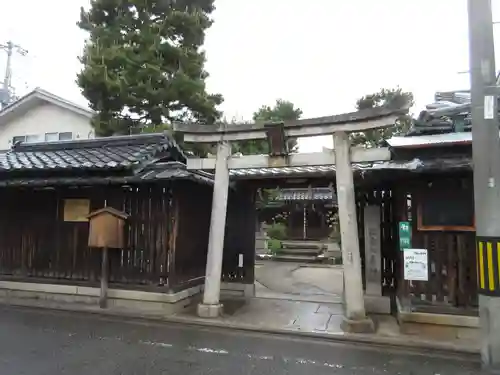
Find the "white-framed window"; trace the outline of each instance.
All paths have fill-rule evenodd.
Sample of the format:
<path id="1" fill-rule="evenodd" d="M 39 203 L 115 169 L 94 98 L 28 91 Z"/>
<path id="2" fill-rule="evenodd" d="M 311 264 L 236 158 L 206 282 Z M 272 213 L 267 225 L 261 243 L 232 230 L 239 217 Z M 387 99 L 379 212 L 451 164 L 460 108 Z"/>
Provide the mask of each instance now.
<path id="1" fill-rule="evenodd" d="M 42 141 L 42 137 L 39 135 L 26 135 L 26 143 L 33 143 L 40 142 Z"/>
<path id="2" fill-rule="evenodd" d="M 60 132 L 59 135 L 59 140 L 63 141 L 64 140 L 72 140 L 73 138 L 73 133 L 71 132 Z"/>
<path id="3" fill-rule="evenodd" d="M 12 143 L 15 144 L 19 142 L 25 142 L 26 140 L 26 136 L 14 136 L 12 140 Z"/>
<path id="4" fill-rule="evenodd" d="M 59 139 L 59 133 L 55 132 L 56 133 L 45 133 L 45 141 L 48 142 L 58 141 Z"/>
<path id="5" fill-rule="evenodd" d="M 71 132 L 51 132 L 49 133 L 45 133 L 45 142 L 50 142 L 68 140 L 72 140 L 73 138 L 73 133 Z"/>
<path id="6" fill-rule="evenodd" d="M 14 136 L 12 140 L 13 145 L 14 144 L 20 141 L 20 142 L 29 143 L 34 143 L 43 141 L 42 137 L 39 135 L 35 135 L 30 135 Z"/>

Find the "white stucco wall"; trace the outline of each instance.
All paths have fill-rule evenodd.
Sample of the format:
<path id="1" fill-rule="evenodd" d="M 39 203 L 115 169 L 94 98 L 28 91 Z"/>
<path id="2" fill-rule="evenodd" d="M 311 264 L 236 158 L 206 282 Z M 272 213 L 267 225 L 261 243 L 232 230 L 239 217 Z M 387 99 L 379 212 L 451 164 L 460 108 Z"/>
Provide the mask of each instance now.
<path id="1" fill-rule="evenodd" d="M 45 133 L 66 132 L 73 132 L 73 139 L 86 139 L 94 137 L 94 132 L 90 123 L 90 118 L 53 104 L 47 103 L 36 107 L 23 115 L 0 126 L 0 150 L 5 150 L 11 148 L 13 137 L 27 135 L 41 135 L 40 140 L 43 141 Z"/>

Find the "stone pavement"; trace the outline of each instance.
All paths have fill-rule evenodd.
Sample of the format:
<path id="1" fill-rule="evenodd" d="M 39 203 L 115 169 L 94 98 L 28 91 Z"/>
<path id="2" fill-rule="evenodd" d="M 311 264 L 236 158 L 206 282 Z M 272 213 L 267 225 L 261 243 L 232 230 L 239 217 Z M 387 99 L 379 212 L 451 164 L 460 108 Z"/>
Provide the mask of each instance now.
<path id="1" fill-rule="evenodd" d="M 336 265 L 322 265 L 291 263 L 284 263 L 269 261 L 258 262 L 255 269 L 256 287 L 256 296 L 262 298 L 279 298 L 305 301 L 338 303 L 342 302 L 343 285 L 342 281 L 343 277 L 343 271 L 342 266 Z"/>
<path id="2" fill-rule="evenodd" d="M 256 298 L 265 299 L 274 299 L 292 301 L 314 302 L 317 303 L 335 303 L 339 304 L 342 303 L 342 296 L 337 294 L 333 295 L 323 294 L 315 294 L 293 293 L 285 293 L 279 292 L 272 290 L 260 283 L 261 282 L 255 281 L 255 290 Z"/>
<path id="3" fill-rule="evenodd" d="M 223 301 L 224 307 L 224 316 L 220 318 L 221 322 L 233 326 L 239 325 L 267 329 L 276 329 L 292 331 L 315 332 L 327 332 L 341 334 L 340 324 L 342 320 L 342 304 L 336 304 L 319 303 L 274 299 L 265 299 L 256 298 L 247 300 L 230 299 Z M 195 317 L 195 309 L 192 307 L 187 309 L 182 313 L 177 315 L 191 318 Z"/>
<path id="4" fill-rule="evenodd" d="M 373 334 L 352 334 L 344 333 L 340 327 L 342 320 L 342 304 L 336 303 L 311 302 L 265 298 L 237 299 L 232 298 L 221 301 L 224 305 L 224 315 L 214 320 L 197 317 L 195 306 L 188 308 L 181 313 L 175 314 L 172 318 L 182 322 L 187 322 L 205 325 L 273 333 L 286 333 L 332 340 L 351 341 L 398 347 L 408 347 L 426 350 L 438 350 L 466 353 L 479 353 L 479 342 L 469 339 L 444 337 L 422 334 L 416 335 L 405 335 L 400 332 L 398 323 L 393 316 L 385 315 L 372 315 L 377 331 Z"/>

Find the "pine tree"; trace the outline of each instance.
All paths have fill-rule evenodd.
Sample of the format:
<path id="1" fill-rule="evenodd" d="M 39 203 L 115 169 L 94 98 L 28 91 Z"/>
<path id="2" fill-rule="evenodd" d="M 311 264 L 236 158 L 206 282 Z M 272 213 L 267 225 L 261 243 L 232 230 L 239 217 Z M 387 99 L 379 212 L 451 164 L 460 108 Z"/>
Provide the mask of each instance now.
<path id="1" fill-rule="evenodd" d="M 302 115 L 302 110 L 294 105 L 295 104 L 287 100 L 277 99 L 273 107 L 266 105 L 261 106 L 253 115 L 253 121 L 272 122 L 277 122 L 289 120 L 298 120 Z M 267 140 L 249 140 L 247 141 L 238 142 L 233 145 L 233 151 L 242 153 L 243 154 L 267 154 L 269 151 Z M 293 138 L 288 140 L 288 148 L 290 152 L 296 152 L 298 147 L 297 140 Z"/>
<path id="2" fill-rule="evenodd" d="M 394 89 L 382 89 L 378 92 L 364 96 L 357 101 L 356 108 L 359 110 L 378 107 L 385 107 L 397 109 L 405 107 L 411 107 L 414 103 L 413 93 L 404 91 L 398 87 Z M 411 126 L 412 120 L 411 115 L 402 115 L 393 126 L 381 129 L 376 129 L 363 132 L 354 133 L 350 134 L 351 142 L 354 146 L 363 146 L 368 148 L 380 146 L 383 141 L 395 135 L 400 135 L 406 133 Z"/>
<path id="3" fill-rule="evenodd" d="M 98 136 L 137 133 L 145 126 L 156 127 L 176 121 L 187 121 L 205 123 L 212 123 L 221 116 L 216 107 L 224 100 L 220 94 L 213 95 L 207 94 L 205 81 L 209 74 L 204 70 L 205 55 L 201 48 L 204 42 L 205 33 L 212 23 L 210 16 L 214 9 L 213 0 L 92 0 L 89 11 L 82 8 L 78 27 L 90 33 L 81 60 L 84 69 L 78 74 L 77 82 L 96 114 L 92 122 Z"/>

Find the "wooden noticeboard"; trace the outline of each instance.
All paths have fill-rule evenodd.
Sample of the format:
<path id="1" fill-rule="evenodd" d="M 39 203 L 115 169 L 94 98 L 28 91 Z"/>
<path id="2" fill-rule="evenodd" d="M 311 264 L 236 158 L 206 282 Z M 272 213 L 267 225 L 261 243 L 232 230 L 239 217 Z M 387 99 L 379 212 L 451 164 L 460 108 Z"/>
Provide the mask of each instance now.
<path id="1" fill-rule="evenodd" d="M 90 212 L 90 200 L 86 199 L 64 199 L 64 222 L 88 222 L 88 216 Z"/>
<path id="2" fill-rule="evenodd" d="M 124 247 L 125 236 L 124 232 L 125 220 L 130 216 L 124 212 L 115 209 L 111 207 L 105 207 L 93 212 L 86 217 L 90 220 L 89 237 L 88 246 L 96 248 L 113 248 L 120 249 Z"/>
<path id="3" fill-rule="evenodd" d="M 109 247 L 119 249 L 124 247 L 125 243 L 124 229 L 125 220 L 130 216 L 124 212 L 115 209 L 111 207 L 105 207 L 90 213 L 87 217 L 90 222 L 88 243 L 89 247 L 98 248 L 102 251 L 101 282 L 101 288 L 99 302 L 100 308 L 107 308 L 108 275 L 109 268 L 108 251 Z"/>

